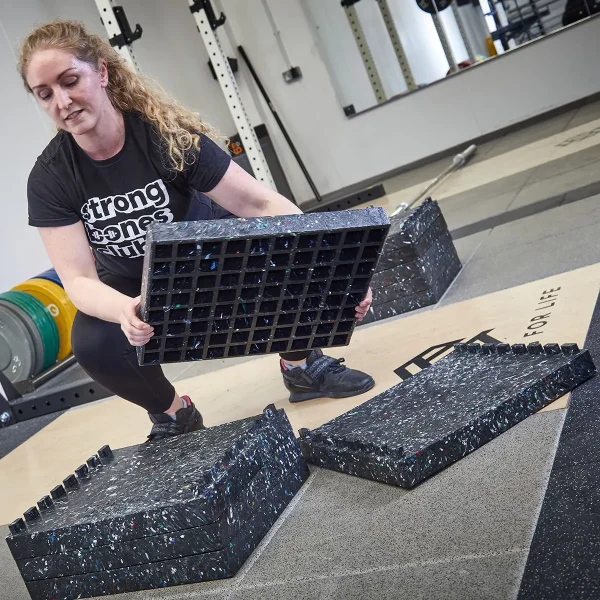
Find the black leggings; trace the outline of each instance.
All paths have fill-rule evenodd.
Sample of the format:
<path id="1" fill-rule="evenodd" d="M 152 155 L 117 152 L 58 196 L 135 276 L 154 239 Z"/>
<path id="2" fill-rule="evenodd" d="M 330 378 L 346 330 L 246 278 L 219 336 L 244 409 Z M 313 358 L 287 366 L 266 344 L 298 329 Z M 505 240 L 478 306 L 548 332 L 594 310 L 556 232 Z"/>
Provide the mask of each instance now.
<path id="1" fill-rule="evenodd" d="M 74 355 L 81 367 L 92 379 L 106 388 L 112 393 L 140 406 L 151 413 L 160 413 L 166 411 L 172 404 L 175 394 L 175 389 L 165 376 L 160 366 L 139 366 L 137 359 L 136 348 L 130 345 L 119 324 L 104 321 L 78 311 L 72 329 L 72 345 Z M 101 280 L 106 284 L 131 297 L 137 297 L 140 293 L 141 281 L 105 275 Z M 296 361 L 305 359 L 311 352 L 304 351 L 283 354 L 279 355 L 285 360 Z"/>

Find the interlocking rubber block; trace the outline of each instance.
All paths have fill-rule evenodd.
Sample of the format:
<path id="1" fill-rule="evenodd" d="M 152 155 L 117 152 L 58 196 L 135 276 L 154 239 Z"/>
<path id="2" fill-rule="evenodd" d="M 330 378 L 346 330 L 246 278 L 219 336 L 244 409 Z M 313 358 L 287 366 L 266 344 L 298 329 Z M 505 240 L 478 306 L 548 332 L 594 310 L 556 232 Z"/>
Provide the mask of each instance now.
<path id="1" fill-rule="evenodd" d="M 293 489 L 282 486 L 277 493 L 259 506 L 253 518 L 244 524 L 239 534 L 232 539 L 227 546 L 219 551 L 192 555 L 172 560 L 162 561 L 96 573 L 31 582 L 26 584 L 29 592 L 33 600 L 62 599 L 67 600 L 127 592 L 135 592 L 146 589 L 159 588 L 195 583 L 231 577 L 238 571 L 283 511 L 293 496 Z"/>
<path id="2" fill-rule="evenodd" d="M 355 328 L 355 307 L 364 299 L 389 229 L 389 221 L 382 208 L 367 209 L 273 217 L 191 222 L 153 225 L 147 236 L 141 309 L 142 318 L 154 326 L 154 337 L 137 351 L 140 364 L 156 364 L 282 352 L 347 345 Z"/>
<path id="3" fill-rule="evenodd" d="M 527 346 L 523 344 L 458 344 L 452 353 L 422 371 L 354 409 L 311 431 L 304 429 L 300 431 L 300 445 L 309 462 L 322 467 L 406 488 L 410 488 L 481 446 L 595 375 L 596 369 L 588 350 L 580 351 L 576 344 L 547 344 L 532 343 Z"/>
<path id="4" fill-rule="evenodd" d="M 33 598 L 72 598 L 140 589 L 208 579 L 233 575 L 302 484 L 307 474 L 306 465 L 286 414 L 269 406 L 261 416 L 207 429 L 174 439 L 113 451 L 104 447 L 37 504 L 9 526 L 11 533 L 7 542 Z M 178 575 L 180 568 L 187 573 Z"/>
<path id="5" fill-rule="evenodd" d="M 446 291 L 461 269 L 461 264 L 458 258 L 450 260 L 446 265 L 440 267 L 441 275 L 432 283 L 430 287 L 411 294 L 407 294 L 403 291 L 405 284 L 398 284 L 391 286 L 397 290 L 398 296 L 389 301 L 374 301 L 370 309 L 361 324 L 366 324 L 377 320 L 381 320 L 392 317 L 421 308 L 435 304 L 440 301 Z"/>
<path id="6" fill-rule="evenodd" d="M 393 243 L 389 244 L 386 242 L 383 247 L 382 254 L 377 267 L 377 273 L 386 271 L 395 267 L 411 263 L 424 256 L 437 239 L 442 235 L 448 232 L 448 227 L 444 217 L 441 214 L 436 220 L 423 234 L 416 242 L 404 244 L 399 246 Z M 375 282 L 375 277 L 372 286 Z"/>
<path id="7" fill-rule="evenodd" d="M 371 287 L 373 288 L 373 303 L 384 302 L 428 288 L 446 272 L 448 265 L 460 263 L 450 233 L 447 231 L 439 236 L 424 255 L 413 262 L 408 263 L 375 274 Z"/>
<path id="8" fill-rule="evenodd" d="M 413 246 L 427 231 L 441 215 L 441 213 L 438 203 L 430 198 L 427 198 L 422 204 L 413 209 L 391 217 L 389 233 L 385 245 L 385 253 L 404 250 L 408 246 Z"/>

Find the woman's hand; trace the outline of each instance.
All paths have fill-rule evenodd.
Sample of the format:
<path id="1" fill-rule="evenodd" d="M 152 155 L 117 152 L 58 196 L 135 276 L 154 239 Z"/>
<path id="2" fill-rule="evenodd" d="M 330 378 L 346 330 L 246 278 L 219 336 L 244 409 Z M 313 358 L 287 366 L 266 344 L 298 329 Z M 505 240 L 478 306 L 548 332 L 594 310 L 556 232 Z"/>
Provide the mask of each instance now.
<path id="1" fill-rule="evenodd" d="M 370 308 L 372 301 L 372 291 L 370 287 L 365 298 L 356 308 L 356 317 L 358 321 L 362 321 L 366 315 Z"/>
<path id="2" fill-rule="evenodd" d="M 121 327 L 129 342 L 133 346 L 144 346 L 151 338 L 154 332 L 153 328 L 139 319 L 137 315 L 137 310 L 140 305 L 141 297 L 139 296 L 136 298 L 130 298 L 124 304 L 119 320 Z"/>

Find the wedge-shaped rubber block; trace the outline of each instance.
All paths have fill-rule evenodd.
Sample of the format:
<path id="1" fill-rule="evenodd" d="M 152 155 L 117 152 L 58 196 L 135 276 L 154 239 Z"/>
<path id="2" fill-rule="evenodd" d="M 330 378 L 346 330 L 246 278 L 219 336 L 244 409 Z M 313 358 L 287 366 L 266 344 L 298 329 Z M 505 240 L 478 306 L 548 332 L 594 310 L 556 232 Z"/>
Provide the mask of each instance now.
<path id="1" fill-rule="evenodd" d="M 298 490 L 301 484 L 297 478 L 288 478 L 272 489 L 267 499 L 263 500 L 237 533 L 224 548 L 213 552 L 198 553 L 169 560 L 159 560 L 137 565 L 68 577 L 29 582 L 26 584 L 32 600 L 46 600 L 50 598 L 57 600 L 66 600 L 127 592 L 135 592 L 146 589 L 161 588 L 233 577 L 271 527 Z M 173 536 L 173 544 L 178 544 Z"/>
<path id="2" fill-rule="evenodd" d="M 373 292 L 373 302 L 378 303 L 387 301 L 431 287 L 433 283 L 442 277 L 447 270 L 447 265 L 456 263 L 460 264 L 450 233 L 446 232 L 440 235 L 424 255 L 416 261 L 387 270 L 376 273 L 372 286 Z"/>
<path id="3" fill-rule="evenodd" d="M 595 375 L 596 368 L 588 351 L 580 351 L 575 344 L 550 344 L 543 347 L 538 343 L 528 345 L 458 344 L 453 352 L 431 366 L 365 403 L 312 431 L 300 430 L 300 445 L 308 461 L 318 466 L 406 488 L 410 488 L 473 451 Z"/>
<path id="4" fill-rule="evenodd" d="M 409 246 L 414 245 L 434 223 L 441 215 L 441 213 L 438 203 L 430 198 L 427 198 L 424 202 L 415 208 L 406 212 L 402 212 L 390 218 L 390 227 L 387 239 L 385 245 L 385 253 L 391 253 L 398 250 L 402 250 Z"/>
<path id="5" fill-rule="evenodd" d="M 396 247 L 393 245 L 384 244 L 382 255 L 378 263 L 377 272 L 388 270 L 398 266 L 413 262 L 425 255 L 435 241 L 443 234 L 448 232 L 448 228 L 444 218 L 441 214 L 436 220 L 424 233 L 416 242 Z M 372 288 L 376 282 L 374 277 L 372 283 Z"/>
<path id="6" fill-rule="evenodd" d="M 286 465 L 280 463 L 263 467 L 246 488 L 242 490 L 226 512 L 221 515 L 219 521 L 200 527 L 189 528 L 108 545 L 20 560 L 17 564 L 24 581 L 32 581 L 94 573 L 143 564 L 147 563 L 150 559 L 154 562 L 174 559 L 202 553 L 213 552 L 225 548 L 244 526 L 245 522 L 252 518 L 256 507 L 272 498 L 274 490 L 278 490 L 283 483 L 295 490 L 301 486 L 307 471 L 300 457 L 297 462 Z"/>
<path id="7" fill-rule="evenodd" d="M 462 268 L 460 261 L 456 255 L 444 265 L 439 266 L 440 273 L 439 278 L 432 283 L 430 287 L 421 290 L 412 294 L 405 294 L 405 284 L 393 284 L 391 293 L 379 294 L 374 290 L 374 302 L 361 324 L 365 324 L 392 317 L 437 303 L 443 296 Z M 380 298 L 393 296 L 393 292 L 399 293 L 397 298 L 382 302 Z"/>
<path id="8" fill-rule="evenodd" d="M 86 550 L 223 522 L 230 528 L 236 517 L 230 513 L 236 500 L 259 473 L 279 473 L 282 469 L 298 473 L 303 463 L 300 449 L 286 415 L 270 405 L 260 417 L 246 419 L 163 441 L 112 451 L 107 447 L 100 449 L 96 460 L 87 460 L 88 470 L 78 469 L 82 477 L 69 476 L 51 492 L 51 498 L 40 500 L 38 515 L 27 513 L 26 522 L 19 518 L 12 524 L 7 542 L 13 556 L 18 562 L 24 559 L 81 552 Z"/>
<path id="9" fill-rule="evenodd" d="M 365 297 L 378 262 L 389 228 L 389 220 L 382 208 L 366 209 L 285 216 L 162 224 L 152 225 L 147 237 L 142 291 L 141 316 L 154 327 L 154 337 L 144 346 L 137 349 L 140 364 L 156 364 L 285 352 L 348 345 L 354 330 L 356 307 Z"/>

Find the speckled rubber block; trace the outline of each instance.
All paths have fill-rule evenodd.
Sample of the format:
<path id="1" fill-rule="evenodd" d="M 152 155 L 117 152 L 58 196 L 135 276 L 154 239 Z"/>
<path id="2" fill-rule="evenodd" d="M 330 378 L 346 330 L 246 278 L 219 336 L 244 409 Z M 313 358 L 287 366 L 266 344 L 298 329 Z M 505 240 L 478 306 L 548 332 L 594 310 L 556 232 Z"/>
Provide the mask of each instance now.
<path id="1" fill-rule="evenodd" d="M 450 233 L 446 232 L 441 234 L 425 254 L 414 262 L 377 273 L 377 287 L 373 287 L 373 304 L 381 303 L 429 288 L 447 272 L 449 265 L 460 264 Z"/>
<path id="2" fill-rule="evenodd" d="M 408 246 L 412 246 L 417 243 L 420 239 L 441 215 L 441 212 L 438 203 L 430 198 L 427 198 L 422 204 L 415 208 L 392 217 L 391 216 L 389 233 L 385 243 L 385 252 L 390 253 L 403 250 Z"/>
<path id="3" fill-rule="evenodd" d="M 389 248 L 386 241 L 383 248 L 382 255 L 378 263 L 377 273 L 413 263 L 425 255 L 435 241 L 443 234 L 448 232 L 448 228 L 444 218 L 441 214 L 436 221 L 430 226 L 417 242 L 393 249 Z M 375 277 L 371 284 L 371 287 L 376 286 Z"/>
<path id="4" fill-rule="evenodd" d="M 389 318 L 435 304 L 441 299 L 462 268 L 459 258 L 455 256 L 450 258 L 449 262 L 439 267 L 442 274 L 430 287 L 412 294 L 404 294 L 405 284 L 398 284 L 389 287 L 398 290 L 399 297 L 383 303 L 380 299 L 385 294 L 377 294 L 374 289 L 374 302 L 361 324 L 362 325 Z M 388 297 L 394 294 L 386 293 Z"/>
<path id="5" fill-rule="evenodd" d="M 160 561 L 95 573 L 30 582 L 26 585 L 33 600 L 66 600 L 158 588 L 162 588 L 232 577 L 244 563 L 293 497 L 301 485 L 295 480 L 285 481 L 260 504 L 249 520 L 244 523 L 239 532 L 224 548 L 218 551 L 192 555 L 170 560 Z"/>
<path id="6" fill-rule="evenodd" d="M 580 351 L 576 344 L 533 344 L 486 344 L 458 344 L 452 353 L 422 371 L 354 409 L 311 431 L 304 429 L 300 431 L 300 445 L 309 462 L 322 467 L 406 488 L 411 488 L 486 443 L 595 375 L 596 369 L 588 350 Z"/>
<path id="7" fill-rule="evenodd" d="M 9 526 L 11 534 L 6 540 L 15 560 L 81 552 L 91 549 L 203 526 L 225 521 L 231 526 L 237 517 L 230 512 L 236 500 L 260 472 L 277 477 L 282 468 L 297 472 L 302 465 L 300 449 L 286 415 L 269 406 L 259 418 L 251 418 L 211 428 L 169 440 L 111 451 L 106 447 L 80 467 L 42 500 Z"/>
<path id="8" fill-rule="evenodd" d="M 282 484 L 283 478 L 287 476 L 287 487 L 295 492 L 302 483 L 303 466 L 297 463 L 287 465 L 291 473 L 269 466 L 263 468 L 233 502 L 231 506 L 216 523 L 200 527 L 186 529 L 89 549 L 20 560 L 17 564 L 24 581 L 32 581 L 100 572 L 147 563 L 151 556 L 153 562 L 170 560 L 224 549 L 239 532 L 247 521 L 252 519 L 257 506 L 269 500 Z"/>
<path id="9" fill-rule="evenodd" d="M 355 327 L 355 307 L 363 300 L 380 257 L 391 222 L 381 207 L 356 210 L 325 212 L 286 216 L 160 224 L 153 225 L 148 231 L 141 298 L 141 318 L 154 326 L 154 337 L 144 346 L 137 349 L 140 365 L 168 363 L 286 352 L 348 345 Z"/>

